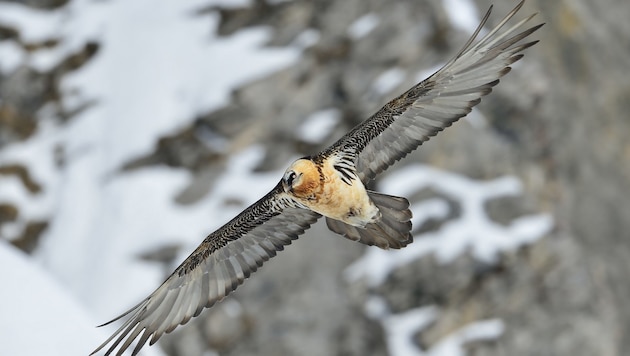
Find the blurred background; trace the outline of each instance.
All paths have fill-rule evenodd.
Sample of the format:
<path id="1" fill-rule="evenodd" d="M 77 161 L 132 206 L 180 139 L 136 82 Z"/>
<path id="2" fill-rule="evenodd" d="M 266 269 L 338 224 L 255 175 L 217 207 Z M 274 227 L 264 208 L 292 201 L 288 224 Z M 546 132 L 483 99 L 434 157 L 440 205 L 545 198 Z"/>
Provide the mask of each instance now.
<path id="1" fill-rule="evenodd" d="M 88 355 L 114 328 L 93 328 L 133 306 L 157 287 L 203 238 L 273 187 L 292 159 L 317 152 L 437 68 L 458 51 L 490 5 L 492 0 L 164 0 L 0 0 L 0 323 L 0 355 Z M 372 188 L 409 197 L 414 211 L 414 243 L 401 251 L 380 251 L 334 236 L 321 222 L 269 262 L 230 297 L 142 351 L 142 355 L 194 356 L 199 355 L 630 355 L 630 161 L 630 2 L 622 0 L 528 0 L 516 19 L 539 11 L 532 23 L 547 22 L 533 37 L 540 40 L 472 113 L 383 175 Z M 516 1 L 497 1 L 489 25 L 494 24 L 516 5 Z"/>

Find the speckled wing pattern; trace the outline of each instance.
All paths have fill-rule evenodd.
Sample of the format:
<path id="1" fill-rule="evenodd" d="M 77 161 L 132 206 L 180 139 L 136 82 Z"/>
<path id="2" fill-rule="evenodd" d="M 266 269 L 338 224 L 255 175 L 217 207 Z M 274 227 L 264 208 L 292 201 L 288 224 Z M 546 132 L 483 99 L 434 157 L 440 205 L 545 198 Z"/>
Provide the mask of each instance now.
<path id="1" fill-rule="evenodd" d="M 480 101 L 482 96 L 489 94 L 501 77 L 510 71 L 510 65 L 522 58 L 521 52 L 539 41 L 519 42 L 540 28 L 543 24 L 536 25 L 521 32 L 517 31 L 536 14 L 534 14 L 520 21 L 505 31 L 500 32 L 504 25 L 516 14 L 523 4 L 521 1 L 504 19 L 477 42 L 473 43 L 491 14 L 491 7 L 474 33 L 458 54 L 432 75 L 388 103 L 370 118 L 357 126 L 333 145 L 328 152 L 342 151 L 354 156 L 357 173 L 362 181 L 367 182 L 415 149 L 436 134 L 470 112 Z"/>
<path id="2" fill-rule="evenodd" d="M 110 355 L 122 343 L 115 355 L 121 355 L 137 337 L 141 337 L 131 354 L 136 355 L 148 340 L 153 344 L 165 333 L 170 332 L 179 325 L 187 323 L 191 318 L 200 314 L 203 309 L 211 306 L 225 297 L 269 259 L 309 228 L 321 216 L 315 212 L 295 206 L 294 202 L 285 196 L 280 183 L 270 193 L 249 207 L 232 220 L 208 236 L 200 245 L 175 271 L 162 285 L 143 301 L 125 313 L 104 325 L 126 317 L 128 318 L 116 332 L 91 354 L 95 353 L 114 341 L 104 355 Z"/>

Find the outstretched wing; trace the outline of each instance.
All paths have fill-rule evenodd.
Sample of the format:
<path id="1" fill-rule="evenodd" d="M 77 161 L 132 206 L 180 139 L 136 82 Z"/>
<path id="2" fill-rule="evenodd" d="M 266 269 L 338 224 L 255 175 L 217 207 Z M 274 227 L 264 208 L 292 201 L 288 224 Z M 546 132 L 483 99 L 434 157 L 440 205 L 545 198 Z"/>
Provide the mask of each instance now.
<path id="1" fill-rule="evenodd" d="M 203 309 L 211 306 L 225 297 L 261 266 L 266 261 L 308 229 L 321 216 L 315 212 L 297 207 L 282 191 L 280 183 L 273 190 L 260 200 L 249 207 L 228 223 L 208 236 L 201 244 L 175 271 L 159 288 L 143 301 L 122 315 L 104 325 L 126 317 L 127 319 L 117 331 L 91 354 L 95 353 L 114 341 L 105 354 L 109 355 L 123 342 L 115 355 L 121 355 L 137 337 L 141 336 L 133 352 L 135 356 L 150 337 L 150 344 L 154 344 L 164 333 L 169 333 L 179 325 L 187 323 L 192 317 L 199 315 Z"/>
<path id="2" fill-rule="evenodd" d="M 489 94 L 501 77 L 510 71 L 509 65 L 517 61 L 523 56 L 520 52 L 538 42 L 534 41 L 521 44 L 522 40 L 540 28 L 543 24 L 536 25 L 519 33 L 520 28 L 536 14 L 527 17 L 501 33 L 501 28 L 514 16 L 523 5 L 523 0 L 496 26 L 475 44 L 474 41 L 491 14 L 492 6 L 488 11 L 474 33 L 458 54 L 435 73 L 386 105 L 370 118 L 357 126 L 322 154 L 340 150 L 355 156 L 355 165 L 361 181 L 367 182 L 415 149 L 425 141 L 470 112 L 480 101 L 482 96 Z"/>

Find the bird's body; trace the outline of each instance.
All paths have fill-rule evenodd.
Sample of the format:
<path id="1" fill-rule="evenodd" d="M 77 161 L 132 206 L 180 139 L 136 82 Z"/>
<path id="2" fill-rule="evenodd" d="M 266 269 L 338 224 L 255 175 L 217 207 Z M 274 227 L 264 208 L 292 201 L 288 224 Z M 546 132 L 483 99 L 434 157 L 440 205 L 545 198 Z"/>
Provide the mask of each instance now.
<path id="1" fill-rule="evenodd" d="M 369 197 L 366 188 L 351 166 L 342 166 L 343 158 L 338 155 L 332 155 L 316 162 L 309 158 L 299 159 L 290 166 L 285 175 L 297 174 L 293 186 L 288 189 L 293 198 L 307 208 L 329 218 L 341 221 L 349 225 L 364 228 L 367 224 L 376 222 L 380 217 L 379 210 Z"/>
<path id="2" fill-rule="evenodd" d="M 315 155 L 295 161 L 287 170 L 279 183 L 266 195 L 206 238 L 160 287 L 140 303 L 109 323 L 126 318 L 117 331 L 92 353 L 97 352 L 112 342 L 105 354 L 121 354 L 138 338 L 133 354 L 137 354 L 146 342 L 153 344 L 165 333 L 170 332 L 225 297 L 268 260 L 299 236 L 323 215 L 330 230 L 352 240 L 386 249 L 403 247 L 412 242 L 409 202 L 405 198 L 386 195 L 365 189 L 368 182 L 433 136 L 470 112 L 510 69 L 510 65 L 522 57 L 521 52 L 538 41 L 519 43 L 543 25 L 539 24 L 521 31 L 521 27 L 535 15 L 530 16 L 504 31 L 499 30 L 521 9 L 522 1 L 505 18 L 478 41 L 474 42 L 490 14 L 490 9 L 473 35 L 457 55 L 436 72 L 384 106 L 376 113 L 342 137 L 330 147 Z"/>

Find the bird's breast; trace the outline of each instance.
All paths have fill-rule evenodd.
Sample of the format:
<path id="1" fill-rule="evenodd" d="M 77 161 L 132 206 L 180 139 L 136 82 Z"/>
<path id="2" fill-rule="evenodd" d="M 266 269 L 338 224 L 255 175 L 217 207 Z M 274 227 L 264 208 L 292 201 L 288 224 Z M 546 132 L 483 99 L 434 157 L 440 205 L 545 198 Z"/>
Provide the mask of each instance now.
<path id="1" fill-rule="evenodd" d="M 361 180 L 356 177 L 348 181 L 344 174 L 335 169 L 332 164 L 324 164 L 322 171 L 323 178 L 321 182 L 320 188 L 312 200 L 304 202 L 309 208 L 327 217 L 345 222 L 350 225 L 363 227 L 367 224 L 373 222 L 380 216 L 378 209 L 371 201 Z"/>

